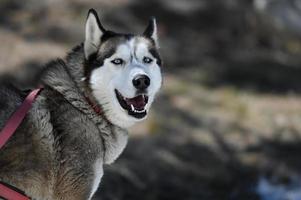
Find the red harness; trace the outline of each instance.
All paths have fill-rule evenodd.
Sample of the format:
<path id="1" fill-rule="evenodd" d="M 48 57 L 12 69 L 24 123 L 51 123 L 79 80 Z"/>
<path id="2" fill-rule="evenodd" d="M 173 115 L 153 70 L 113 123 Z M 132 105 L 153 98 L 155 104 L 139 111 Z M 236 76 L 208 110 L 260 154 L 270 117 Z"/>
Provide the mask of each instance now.
<path id="1" fill-rule="evenodd" d="M 42 88 L 38 88 L 29 93 L 29 94 L 25 99 L 24 101 L 18 109 L 19 110 L 15 111 L 6 124 L 0 133 L 0 149 L 4 146 L 9 139 L 14 133 L 21 123 L 29 110 L 31 106 L 38 94 L 41 89 Z M 8 200 L 29 200 L 30 198 L 21 193 L 16 191 L 5 185 L 0 183 L 0 197 L 2 197 Z"/>

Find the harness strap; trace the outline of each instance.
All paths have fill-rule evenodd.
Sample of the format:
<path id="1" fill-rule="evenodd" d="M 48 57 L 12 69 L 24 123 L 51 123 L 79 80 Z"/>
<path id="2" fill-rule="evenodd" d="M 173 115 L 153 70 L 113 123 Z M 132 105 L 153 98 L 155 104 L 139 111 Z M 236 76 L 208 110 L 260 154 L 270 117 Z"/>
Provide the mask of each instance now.
<path id="1" fill-rule="evenodd" d="M 3 184 L 0 183 L 0 197 L 2 197 L 8 200 L 28 200 L 31 199 L 26 196 L 8 187 Z"/>
<path id="2" fill-rule="evenodd" d="M 6 124 L 0 133 L 0 150 L 8 140 L 14 133 L 15 131 L 19 126 L 23 120 L 25 116 L 31 107 L 31 106 L 40 90 L 41 90 L 41 87 L 30 92 L 28 96 L 25 99 L 17 111 L 15 111 Z"/>
<path id="3" fill-rule="evenodd" d="M 30 92 L 21 105 L 18 109 L 19 110 L 15 111 L 6 124 L 0 133 L 0 149 L 4 146 L 9 139 L 14 133 L 21 123 L 29 110 L 31 106 L 38 94 L 41 89 L 41 87 Z M 24 195 L 19 193 L 0 183 L 0 197 L 2 197 L 8 200 L 29 200 L 29 198 Z"/>

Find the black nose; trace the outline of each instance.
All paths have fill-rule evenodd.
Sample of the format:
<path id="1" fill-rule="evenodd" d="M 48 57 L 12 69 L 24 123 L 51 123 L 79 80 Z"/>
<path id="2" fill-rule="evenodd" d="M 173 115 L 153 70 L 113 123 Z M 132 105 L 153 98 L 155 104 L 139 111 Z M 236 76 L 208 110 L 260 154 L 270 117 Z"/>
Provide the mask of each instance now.
<path id="1" fill-rule="evenodd" d="M 150 80 L 148 76 L 144 75 L 139 75 L 135 77 L 132 82 L 133 82 L 134 87 L 140 90 L 143 90 L 147 88 L 150 84 Z"/>

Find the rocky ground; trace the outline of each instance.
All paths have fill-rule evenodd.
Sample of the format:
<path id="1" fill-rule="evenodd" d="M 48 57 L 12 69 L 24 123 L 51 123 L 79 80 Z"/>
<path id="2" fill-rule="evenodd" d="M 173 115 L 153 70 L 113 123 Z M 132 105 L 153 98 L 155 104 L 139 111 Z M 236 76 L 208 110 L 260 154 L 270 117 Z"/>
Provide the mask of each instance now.
<path id="1" fill-rule="evenodd" d="M 258 179 L 263 176 L 276 183 L 289 184 L 291 177 L 300 177 L 301 162 L 300 158 L 301 146 L 301 67 L 301 45 L 300 38 L 296 32 L 275 26 L 269 19 L 269 14 L 262 9 L 258 12 L 254 10 L 254 1 L 246 0 L 209 1 L 189 0 L 143 1 L 133 0 L 99 1 L 68 0 L 64 1 L 52 0 L 29 0 L 25 2 L 16 0 L 2 0 L 0 5 L 0 70 L 2 74 L 9 73 L 12 80 L 17 80 L 21 84 L 50 59 L 64 56 L 68 50 L 83 39 L 83 26 L 88 8 L 93 7 L 100 11 L 104 26 L 120 31 L 142 32 L 149 16 L 154 15 L 158 18 L 161 42 L 161 50 L 164 62 L 164 84 L 148 120 L 132 128 L 129 143 L 125 151 L 115 164 L 106 167 L 102 183 L 94 199 L 105 199 L 109 200 L 130 199 L 174 199 L 197 200 L 202 199 L 219 200 L 224 199 L 247 200 L 260 199 L 256 191 Z"/>

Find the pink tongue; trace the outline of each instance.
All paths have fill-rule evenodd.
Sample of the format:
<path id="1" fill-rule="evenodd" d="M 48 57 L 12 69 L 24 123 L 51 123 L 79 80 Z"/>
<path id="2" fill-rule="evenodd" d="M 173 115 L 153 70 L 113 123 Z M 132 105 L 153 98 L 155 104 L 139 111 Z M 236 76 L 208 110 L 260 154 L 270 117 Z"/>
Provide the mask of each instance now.
<path id="1" fill-rule="evenodd" d="M 127 100 L 128 105 L 132 105 L 131 104 L 137 109 L 143 110 L 145 105 L 145 101 L 142 95 L 139 95 L 139 96 L 129 99 L 127 99 Z"/>

